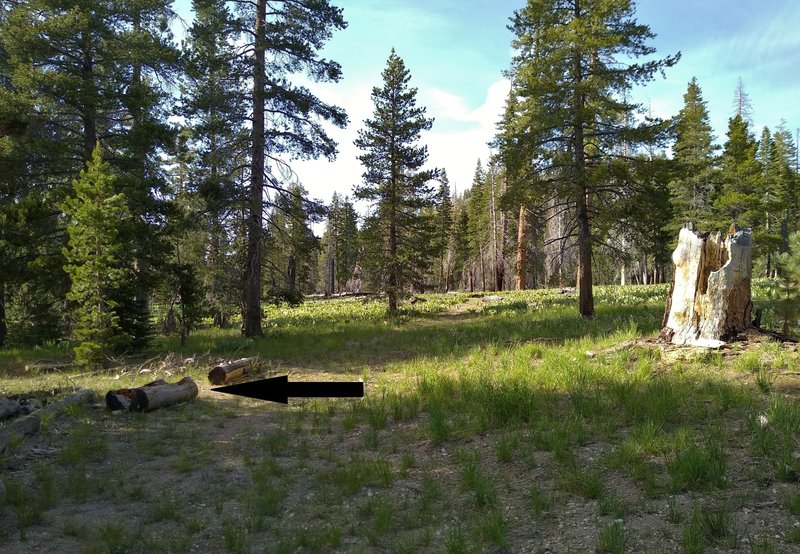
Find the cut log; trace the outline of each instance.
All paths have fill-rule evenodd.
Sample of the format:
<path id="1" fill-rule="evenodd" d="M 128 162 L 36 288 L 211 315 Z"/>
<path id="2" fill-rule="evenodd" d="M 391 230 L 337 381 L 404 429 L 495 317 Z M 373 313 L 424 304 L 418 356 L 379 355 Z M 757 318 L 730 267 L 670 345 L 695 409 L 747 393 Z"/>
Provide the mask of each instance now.
<path id="1" fill-rule="evenodd" d="M 8 398 L 0 398 L 0 421 L 6 419 L 13 417 L 17 415 L 23 411 L 22 406 L 15 400 Z"/>
<path id="2" fill-rule="evenodd" d="M 162 378 L 157 380 L 146 384 L 138 388 L 126 388 L 109 391 L 106 395 L 105 399 L 107 408 L 113 411 L 122 410 L 128 410 L 137 390 L 140 388 L 158 386 L 167 384 Z"/>
<path id="3" fill-rule="evenodd" d="M 724 239 L 719 235 L 699 234 L 687 227 L 680 231 L 678 245 L 673 253 L 674 273 L 673 282 L 667 303 L 661 335 L 667 342 L 715 348 L 744 331 L 750 326 L 752 306 L 751 296 L 752 242 L 750 229 L 739 230 L 732 226 L 731 231 Z"/>
<path id="4" fill-rule="evenodd" d="M 243 358 L 238 360 L 216 366 L 209 371 L 208 376 L 209 381 L 215 385 L 222 385 L 244 377 L 248 372 L 250 368 L 255 362 L 255 358 Z"/>
<path id="5" fill-rule="evenodd" d="M 135 391 L 129 407 L 130 411 L 145 412 L 180 403 L 190 400 L 196 397 L 198 393 L 198 387 L 191 377 L 187 376 L 174 384 L 161 384 L 149 386 L 145 386 L 134 390 Z"/>
<path id="6" fill-rule="evenodd" d="M 63 413 L 67 407 L 90 403 L 94 398 L 94 392 L 88 389 L 84 389 L 73 393 L 46 406 L 28 415 L 16 419 L 0 428 L 0 453 L 6 451 L 10 442 L 16 438 L 22 439 L 27 436 L 35 434 L 39 431 L 41 424 L 42 417 L 46 414 L 57 417 Z"/>

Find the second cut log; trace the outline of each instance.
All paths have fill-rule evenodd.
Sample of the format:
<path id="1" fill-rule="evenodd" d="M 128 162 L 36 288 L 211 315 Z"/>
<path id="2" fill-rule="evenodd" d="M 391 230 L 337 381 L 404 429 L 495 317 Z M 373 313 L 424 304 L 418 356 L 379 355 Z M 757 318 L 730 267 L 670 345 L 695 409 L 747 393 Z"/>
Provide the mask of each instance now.
<path id="1" fill-rule="evenodd" d="M 216 366 L 209 371 L 208 376 L 210 383 L 216 385 L 220 385 L 232 382 L 245 376 L 255 361 L 255 358 L 243 358 L 238 360 Z"/>

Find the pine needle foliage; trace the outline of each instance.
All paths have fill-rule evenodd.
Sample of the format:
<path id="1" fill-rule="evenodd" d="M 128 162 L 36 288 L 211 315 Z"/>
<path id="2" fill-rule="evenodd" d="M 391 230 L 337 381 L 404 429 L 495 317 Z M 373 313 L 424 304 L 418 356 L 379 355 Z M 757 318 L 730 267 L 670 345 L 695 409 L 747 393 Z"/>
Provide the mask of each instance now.
<path id="1" fill-rule="evenodd" d="M 98 365 L 107 357 L 130 344 L 132 338 L 121 329 L 118 311 L 120 290 L 125 290 L 133 276 L 128 246 L 120 240 L 124 233 L 124 225 L 129 224 L 130 216 L 124 196 L 114 192 L 115 176 L 109 164 L 103 160 L 101 149 L 98 143 L 87 166 L 73 182 L 73 191 L 62 207 L 69 220 L 67 229 L 69 238 L 64 254 L 68 262 L 65 268 L 71 280 L 71 288 L 67 298 L 73 303 L 74 334 L 79 343 L 74 350 L 76 362 L 83 365 Z"/>

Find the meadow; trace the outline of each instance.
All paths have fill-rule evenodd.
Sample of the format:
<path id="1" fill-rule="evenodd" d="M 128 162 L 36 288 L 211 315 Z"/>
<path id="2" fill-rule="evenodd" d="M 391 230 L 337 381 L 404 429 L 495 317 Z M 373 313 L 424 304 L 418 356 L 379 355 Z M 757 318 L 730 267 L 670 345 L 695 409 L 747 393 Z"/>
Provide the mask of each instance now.
<path id="1" fill-rule="evenodd" d="M 243 339 L 236 329 L 200 329 L 182 347 L 174 336 L 158 338 L 149 354 L 105 371 L 30 374 L 22 369 L 32 360 L 66 356 L 66 345 L 0 351 L 0 390 L 10 394 L 73 386 L 93 388 L 101 399 L 107 390 L 188 374 L 198 382 L 201 392 L 195 401 L 145 414 L 111 413 L 101 406 L 72 410 L 64 417 L 44 422 L 41 436 L 18 442 L 0 461 L 6 496 L 0 519 L 0 551 L 17 552 L 683 552 L 787 552 L 800 550 L 800 362 L 796 351 L 773 341 L 747 341 L 717 351 L 659 346 L 654 340 L 662 324 L 665 285 L 596 288 L 597 317 L 589 322 L 577 316 L 576 299 L 555 289 L 504 293 L 497 303 L 469 294 L 423 295 L 390 320 L 380 299 L 309 300 L 297 307 L 268 306 L 264 339 Z M 213 393 L 205 375 L 214 360 L 258 355 L 262 375 L 289 373 L 292 380 L 365 380 L 365 399 L 293 400 L 286 406 Z M 771 309 L 764 287 L 755 287 L 755 303 Z"/>

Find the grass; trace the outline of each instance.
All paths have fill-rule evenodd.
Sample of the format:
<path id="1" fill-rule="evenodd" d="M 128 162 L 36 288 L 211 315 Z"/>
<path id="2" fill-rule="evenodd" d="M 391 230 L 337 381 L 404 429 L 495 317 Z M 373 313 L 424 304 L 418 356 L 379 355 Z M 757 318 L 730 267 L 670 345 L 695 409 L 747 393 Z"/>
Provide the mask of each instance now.
<path id="1" fill-rule="evenodd" d="M 591 546 L 599 552 L 648 551 L 663 547 L 659 534 L 636 527 L 645 511 L 661 510 L 663 524 L 688 553 L 741 547 L 741 537 L 749 536 L 753 552 L 788 551 L 800 538 L 792 524 L 800 510 L 796 437 L 800 434 L 800 406 L 782 371 L 800 367 L 796 354 L 773 346 L 691 355 L 677 361 L 646 343 L 605 354 L 603 350 L 633 338 L 655 336 L 660 326 L 666 287 L 597 287 L 597 316 L 589 322 L 576 315 L 575 299 L 552 291 L 510 292 L 490 307 L 466 294 L 432 295 L 387 319 L 382 302 L 370 300 L 309 301 L 296 308 L 268 306 L 264 340 L 242 339 L 237 330 L 200 329 L 181 347 L 174 337 L 156 339 L 153 355 L 173 351 L 185 358 L 259 356 L 265 368 L 312 380 L 366 378 L 365 400 L 292 400 L 287 407 L 213 395 L 206 386 L 205 365 L 188 365 L 186 370 L 202 387 L 197 401 L 145 414 L 111 414 L 91 409 L 75 410 L 52 422 L 38 440 L 54 453 L 33 460 L 24 441 L 1 462 L 8 497 L 0 522 L 0 550 L 36 550 L 50 531 L 88 551 L 209 551 L 248 552 L 262 547 L 267 536 L 274 552 L 353 550 L 428 552 L 524 551 L 545 542 L 577 552 Z M 84 376 L 77 373 L 29 375 L 18 370 L 36 351 L 0 351 L 0 379 L 8 392 L 74 385 L 104 390 L 141 384 L 162 375 L 117 371 Z M 776 524 L 786 529 L 785 538 L 760 541 L 763 532 L 738 519 L 721 501 L 736 490 L 738 507 L 772 494 L 772 487 L 782 487 Z M 93 530 L 94 520 L 106 526 L 104 536 Z M 42 351 L 58 355 L 59 347 L 51 345 Z"/>
<path id="2" fill-rule="evenodd" d="M 600 533 L 596 550 L 598 553 L 617 554 L 622 554 L 625 552 L 627 543 L 624 526 L 620 521 L 616 521 L 603 527 Z"/>

